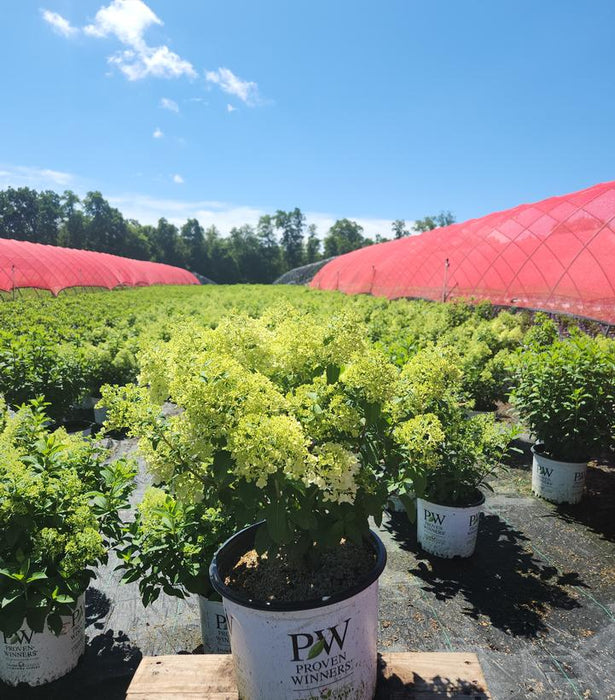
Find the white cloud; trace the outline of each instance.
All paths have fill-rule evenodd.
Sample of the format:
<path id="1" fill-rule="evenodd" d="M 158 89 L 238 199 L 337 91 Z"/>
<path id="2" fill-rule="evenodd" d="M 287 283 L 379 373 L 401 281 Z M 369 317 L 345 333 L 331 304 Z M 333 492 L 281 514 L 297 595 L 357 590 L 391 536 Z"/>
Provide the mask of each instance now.
<path id="1" fill-rule="evenodd" d="M 147 5 L 140 0 L 113 0 L 110 5 L 101 8 L 97 11 L 94 23 L 86 26 L 83 31 L 90 36 L 101 37 L 115 36 L 123 43 L 136 48 L 146 46 L 142 34 L 152 25 L 162 25 L 163 23 Z"/>
<path id="2" fill-rule="evenodd" d="M 153 138 L 158 139 L 159 139 L 163 138 L 164 134 L 161 129 L 157 127 L 153 133 Z"/>
<path id="3" fill-rule="evenodd" d="M 72 174 L 66 172 L 44 168 L 24 166 L 5 166 L 0 172 L 0 188 L 13 187 L 30 187 L 36 189 L 55 189 L 68 186 L 73 182 L 75 178 Z"/>
<path id="4" fill-rule="evenodd" d="M 118 67 L 121 72 L 132 82 L 149 76 L 163 78 L 177 78 L 183 76 L 196 77 L 196 72 L 190 62 L 183 59 L 165 45 L 154 47 L 147 45 L 143 35 L 149 27 L 163 24 L 156 14 L 141 0 L 114 0 L 108 5 L 100 8 L 96 14 L 94 22 L 84 27 L 84 32 L 90 36 L 100 38 L 114 37 L 129 48 L 118 52 L 108 58 L 109 63 Z"/>
<path id="5" fill-rule="evenodd" d="M 171 99 L 167 98 L 162 98 L 160 101 L 160 107 L 165 109 L 171 111 L 178 113 L 180 111 L 178 103 Z"/>
<path id="6" fill-rule="evenodd" d="M 43 19 L 52 27 L 55 32 L 65 37 L 69 37 L 73 36 L 79 32 L 78 28 L 71 25 L 69 21 L 59 14 L 48 10 L 42 10 Z"/>
<path id="7" fill-rule="evenodd" d="M 233 105 L 230 104 L 227 104 L 227 112 L 231 113 L 232 112 L 237 111 L 237 107 L 236 109 Z"/>
<path id="8" fill-rule="evenodd" d="M 225 93 L 233 95 L 249 106 L 253 106 L 261 102 L 258 90 L 258 85 L 254 82 L 242 80 L 229 69 L 224 67 L 220 67 L 215 71 L 206 71 L 205 76 L 207 82 L 212 83 L 219 86 Z"/>
<path id="9" fill-rule="evenodd" d="M 173 182 L 177 184 L 183 184 L 184 182 L 184 180 L 182 176 L 178 174 L 175 174 L 173 177 Z"/>
<path id="10" fill-rule="evenodd" d="M 161 78 L 178 78 L 184 75 L 195 76 L 196 74 L 191 64 L 187 61 L 182 59 L 175 53 L 169 50 L 167 46 L 162 46 L 155 48 L 145 47 L 142 51 L 128 50 L 119 52 L 108 58 L 109 63 L 117 66 L 130 81 L 136 81 L 149 76 Z"/>

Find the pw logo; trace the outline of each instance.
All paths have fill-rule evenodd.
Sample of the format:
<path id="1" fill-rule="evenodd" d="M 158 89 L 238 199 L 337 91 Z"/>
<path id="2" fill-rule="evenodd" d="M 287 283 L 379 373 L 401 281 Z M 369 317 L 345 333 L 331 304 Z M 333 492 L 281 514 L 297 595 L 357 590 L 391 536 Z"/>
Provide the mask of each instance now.
<path id="1" fill-rule="evenodd" d="M 548 468 L 541 465 L 539 465 L 539 472 L 540 476 L 544 476 L 551 477 L 551 476 L 553 472 L 553 468 Z"/>
<path id="2" fill-rule="evenodd" d="M 227 621 L 225 615 L 221 614 L 216 614 L 216 629 L 221 630 L 226 630 L 227 628 Z"/>
<path id="3" fill-rule="evenodd" d="M 351 618 L 348 618 L 343 624 L 335 625 L 324 630 L 317 630 L 311 633 L 290 634 L 293 650 L 293 656 L 292 661 L 296 662 L 308 659 L 312 659 L 319 655 L 324 650 L 327 655 L 329 655 L 335 643 L 342 651 L 348 627 Z M 300 652 L 309 650 L 302 659 Z M 341 634 L 337 627 L 343 627 Z"/>
<path id="4" fill-rule="evenodd" d="M 5 644 L 29 644 L 31 643 L 34 632 L 33 630 L 20 630 L 9 636 L 3 634 Z"/>
<path id="5" fill-rule="evenodd" d="M 424 520 L 427 522 L 442 525 L 446 517 L 446 515 L 435 513 L 424 508 Z"/>

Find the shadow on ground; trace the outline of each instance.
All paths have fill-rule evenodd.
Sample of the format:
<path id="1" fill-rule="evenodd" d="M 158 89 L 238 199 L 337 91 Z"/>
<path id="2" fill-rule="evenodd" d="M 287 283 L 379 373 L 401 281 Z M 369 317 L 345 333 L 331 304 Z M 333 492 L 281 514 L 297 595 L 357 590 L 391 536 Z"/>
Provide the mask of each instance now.
<path id="1" fill-rule="evenodd" d="M 476 552 L 470 559 L 442 559 L 423 552 L 417 544 L 415 526 L 410 524 L 404 514 L 395 513 L 386 526 L 402 548 L 414 553 L 418 561 L 416 567 L 408 572 L 424 581 L 423 589 L 440 601 L 462 596 L 467 604 L 461 611 L 475 620 L 487 616 L 492 626 L 512 635 L 532 638 L 548 632 L 545 618 L 553 607 L 568 610 L 581 606 L 567 591 L 564 586 L 586 586 L 575 572 L 562 575 L 554 568 L 535 560 L 527 546 L 528 538 L 493 515 L 487 515 L 482 518 Z"/>
<path id="2" fill-rule="evenodd" d="M 86 591 L 86 628 L 93 627 L 96 629 L 104 629 L 104 620 L 107 616 L 111 608 L 111 602 L 107 595 L 94 587 L 90 586 Z"/>
<path id="3" fill-rule="evenodd" d="M 615 466 L 611 463 L 602 461 L 587 468 L 586 489 L 582 502 L 575 505 L 562 504 L 557 507 L 557 516 L 569 522 L 582 524 L 611 542 L 615 542 Z"/>
<path id="4" fill-rule="evenodd" d="M 424 678 L 414 671 L 412 681 L 403 679 L 394 673 L 387 672 L 387 662 L 378 654 L 379 678 L 385 680 L 379 680 L 375 700 L 388 700 L 392 698 L 399 700 L 428 697 L 433 698 L 453 698 L 462 697 L 468 700 L 487 700 L 485 689 L 468 680 L 458 678 L 454 679 L 439 675 L 428 679 Z"/>

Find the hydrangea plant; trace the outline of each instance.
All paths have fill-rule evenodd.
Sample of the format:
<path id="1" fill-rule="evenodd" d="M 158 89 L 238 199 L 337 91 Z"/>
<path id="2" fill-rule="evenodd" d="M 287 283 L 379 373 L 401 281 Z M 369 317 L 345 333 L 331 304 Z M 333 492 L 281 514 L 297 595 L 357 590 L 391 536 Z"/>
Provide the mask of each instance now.
<path id="1" fill-rule="evenodd" d="M 184 508 L 200 504 L 219 510 L 233 520 L 234 530 L 263 519 L 266 523 L 257 536 L 258 551 L 283 549 L 291 557 L 308 557 L 320 548 L 337 545 L 343 537 L 358 542 L 368 534 L 368 516 L 379 519 L 387 496 L 378 449 L 383 407 L 395 392 L 399 370 L 369 344 L 366 325 L 356 317 L 346 314 L 323 319 L 287 306 L 272 309 L 257 320 L 237 313 L 223 320 L 214 330 L 190 323 L 177 330 L 169 342 L 149 347 L 140 359 L 142 369 L 138 385 L 103 389 L 103 401 L 109 409 L 108 428 L 126 428 L 139 439 L 139 447 L 155 479 Z M 170 417 L 162 410 L 165 400 L 179 408 Z"/>
<path id="2" fill-rule="evenodd" d="M 510 441 L 519 430 L 515 428 L 506 428 L 496 422 L 493 415 L 468 416 L 468 406 L 463 403 L 463 378 L 457 353 L 454 349 L 430 346 L 414 355 L 402 370 L 396 396 L 385 408 L 391 417 L 391 431 L 388 437 L 386 465 L 389 488 L 399 496 L 410 517 L 414 517 L 414 498 L 421 497 L 443 505 L 458 506 L 470 505 L 477 497 L 477 488 L 489 487 L 487 480 L 501 462 Z"/>
<path id="3" fill-rule="evenodd" d="M 522 419 L 541 443 L 545 454 L 553 459 L 572 462 L 585 462 L 602 450 L 615 445 L 615 341 L 601 336 L 593 338 L 573 329 L 569 339 L 547 342 L 554 333 L 554 323 L 544 320 L 526 346 L 517 352 L 513 366 L 515 387 L 511 399 Z"/>
<path id="4" fill-rule="evenodd" d="M 0 630 L 6 635 L 16 632 L 25 621 L 33 631 L 41 632 L 46 624 L 58 635 L 62 628 L 61 616 L 71 613 L 94 574 L 93 567 L 106 560 L 109 547 L 122 536 L 118 511 L 126 506 L 134 481 L 135 467 L 122 459 L 105 465 L 106 454 L 90 441 L 68 435 L 64 430 L 48 431 L 44 403 L 34 401 L 10 415 L 3 402 L 0 406 L 0 530 L 3 534 L 0 540 Z"/>

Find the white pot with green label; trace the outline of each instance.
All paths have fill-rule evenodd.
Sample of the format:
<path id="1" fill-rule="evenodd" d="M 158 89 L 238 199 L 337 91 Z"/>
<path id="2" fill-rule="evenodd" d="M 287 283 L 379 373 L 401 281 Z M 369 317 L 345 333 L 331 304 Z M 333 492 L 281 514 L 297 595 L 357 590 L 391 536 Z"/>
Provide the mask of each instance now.
<path id="1" fill-rule="evenodd" d="M 212 586 L 222 595 L 228 623 L 236 682 L 240 698 L 247 700 L 314 700 L 321 697 L 330 700 L 370 700 L 374 697 L 377 677 L 378 579 L 386 563 L 386 552 L 380 539 L 372 532 L 371 539 L 376 558 L 373 569 L 351 588 L 330 597 L 300 602 L 286 602 L 246 599 L 224 584 L 224 572 L 229 570 L 243 554 L 253 548 L 257 524 L 243 530 L 228 540 L 215 555 L 210 568 Z"/>
<path id="2" fill-rule="evenodd" d="M 484 495 L 477 489 L 475 501 L 466 506 L 448 506 L 435 503 L 422 498 L 417 498 L 417 541 L 425 551 L 443 558 L 451 558 L 457 556 L 464 558 L 470 557 L 474 553 L 475 549 L 480 519 L 485 499 Z"/>
<path id="3" fill-rule="evenodd" d="M 231 652 L 226 616 L 221 598 L 214 593 L 207 597 L 198 595 L 203 648 L 205 653 L 223 654 Z"/>
<path id="4" fill-rule="evenodd" d="M 71 616 L 62 616 L 62 631 L 57 635 L 45 626 L 43 632 L 34 632 L 25 621 L 17 632 L 12 634 L 0 633 L 0 680 L 9 685 L 15 686 L 22 682 L 34 687 L 56 680 L 74 669 L 85 650 L 85 610 L 84 595 L 81 595 Z"/>
<path id="5" fill-rule="evenodd" d="M 536 444 L 531 449 L 533 455 L 532 474 L 532 490 L 536 495 L 554 503 L 565 503 L 576 504 L 581 500 L 584 490 L 587 468 L 587 462 L 563 462 L 546 457 L 542 451 L 542 445 Z"/>

